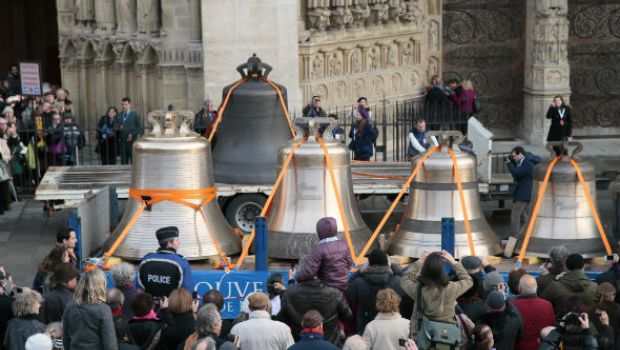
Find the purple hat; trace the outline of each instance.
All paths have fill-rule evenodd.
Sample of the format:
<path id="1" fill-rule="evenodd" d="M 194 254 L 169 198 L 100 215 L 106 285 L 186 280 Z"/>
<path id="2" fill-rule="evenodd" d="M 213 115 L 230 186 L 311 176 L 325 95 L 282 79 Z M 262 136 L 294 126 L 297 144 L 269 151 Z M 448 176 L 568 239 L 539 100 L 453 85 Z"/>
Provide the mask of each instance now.
<path id="1" fill-rule="evenodd" d="M 331 217 L 324 217 L 317 222 L 316 226 L 316 230 L 318 235 L 320 239 L 323 239 L 336 236 L 337 232 L 337 223 L 335 218 Z"/>

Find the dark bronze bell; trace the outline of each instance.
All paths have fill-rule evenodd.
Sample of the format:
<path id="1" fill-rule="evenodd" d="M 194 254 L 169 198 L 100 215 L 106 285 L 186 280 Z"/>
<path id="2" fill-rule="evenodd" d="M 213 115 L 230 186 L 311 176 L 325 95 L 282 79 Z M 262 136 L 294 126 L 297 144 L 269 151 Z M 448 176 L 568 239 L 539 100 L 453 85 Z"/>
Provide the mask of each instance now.
<path id="1" fill-rule="evenodd" d="M 254 55 L 246 63 L 236 68 L 246 80 L 234 89 L 224 110 L 216 135 L 217 140 L 213 148 L 213 160 L 215 181 L 226 183 L 261 184 L 273 183 L 277 175 L 277 161 L 278 149 L 282 144 L 286 144 L 292 135 L 288 120 L 277 92 L 265 79 L 272 68 Z M 273 83 L 280 91 L 285 104 L 287 103 L 287 95 L 285 86 Z M 223 102 L 235 84 L 231 84 L 223 89 Z"/>

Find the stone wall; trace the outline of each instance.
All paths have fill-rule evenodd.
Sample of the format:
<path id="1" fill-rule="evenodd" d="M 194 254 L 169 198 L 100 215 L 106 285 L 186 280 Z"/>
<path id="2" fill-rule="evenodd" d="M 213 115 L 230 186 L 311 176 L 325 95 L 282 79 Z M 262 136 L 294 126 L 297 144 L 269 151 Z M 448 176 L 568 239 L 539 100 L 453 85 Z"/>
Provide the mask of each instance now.
<path id="1" fill-rule="evenodd" d="M 202 0 L 203 23 L 204 81 L 206 95 L 218 105 L 221 101 L 222 89 L 241 78 L 235 67 L 245 62 L 254 53 L 265 62 L 274 67 L 269 77 L 274 81 L 287 87 L 289 108 L 293 110 L 300 107 L 297 20 L 297 0 Z"/>
<path id="2" fill-rule="evenodd" d="M 131 98 L 135 109 L 145 116 L 148 111 L 173 105 L 175 109 L 194 108 L 201 106 L 204 95 L 202 81 L 202 53 L 199 4 L 197 0 L 180 1 L 166 0 L 57 0 L 61 67 L 63 86 L 69 90 L 76 103 L 74 109 L 80 125 L 86 128 L 94 128 L 98 119 L 104 114 L 108 106 L 120 106 L 121 98 L 127 95 Z"/>
<path id="3" fill-rule="evenodd" d="M 570 33 L 568 51 L 568 56 L 570 63 L 571 87 L 573 92 L 571 102 L 574 114 L 575 135 L 620 135 L 620 3 L 616 0 L 601 0 L 597 1 L 581 0 L 569 0 Z"/>
<path id="4" fill-rule="evenodd" d="M 301 0 L 300 5 L 300 42 L 299 46 L 300 64 L 299 76 L 303 100 L 307 103 L 313 95 L 321 95 L 324 106 L 332 110 L 353 105 L 358 97 L 366 96 L 371 104 L 377 104 L 384 99 L 422 98 L 424 85 L 432 74 L 441 74 L 441 43 L 442 11 L 441 0 L 435 0 Z"/>
<path id="5" fill-rule="evenodd" d="M 444 2 L 443 35 L 443 81 L 453 78 L 472 81 L 477 92 L 481 107 L 479 118 L 484 125 L 492 130 L 496 136 L 515 136 L 519 131 L 523 113 L 524 60 L 525 48 L 525 1 L 517 0 L 450 0 Z"/>

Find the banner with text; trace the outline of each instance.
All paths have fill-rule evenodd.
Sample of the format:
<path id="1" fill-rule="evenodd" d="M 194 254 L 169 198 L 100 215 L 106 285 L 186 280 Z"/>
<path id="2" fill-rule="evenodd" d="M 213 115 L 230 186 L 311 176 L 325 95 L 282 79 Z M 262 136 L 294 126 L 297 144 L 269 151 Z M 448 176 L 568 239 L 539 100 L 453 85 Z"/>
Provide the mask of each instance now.
<path id="1" fill-rule="evenodd" d="M 20 72 L 22 95 L 41 95 L 41 82 L 40 65 L 39 63 L 25 62 L 20 62 L 19 67 Z"/>

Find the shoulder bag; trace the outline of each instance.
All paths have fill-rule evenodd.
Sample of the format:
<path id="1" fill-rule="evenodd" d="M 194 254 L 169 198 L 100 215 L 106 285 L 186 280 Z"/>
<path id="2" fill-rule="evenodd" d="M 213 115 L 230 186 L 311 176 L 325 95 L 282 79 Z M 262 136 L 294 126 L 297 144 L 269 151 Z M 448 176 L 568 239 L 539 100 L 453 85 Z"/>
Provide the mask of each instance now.
<path id="1" fill-rule="evenodd" d="M 461 339 L 461 330 L 458 323 L 452 323 L 433 321 L 424 315 L 421 304 L 422 302 L 422 286 L 420 283 L 417 288 L 416 307 L 420 318 L 418 321 L 418 329 L 416 339 L 416 344 L 422 349 L 436 349 L 439 344 L 443 345 L 442 348 L 449 347 L 451 350 L 458 349 Z"/>

